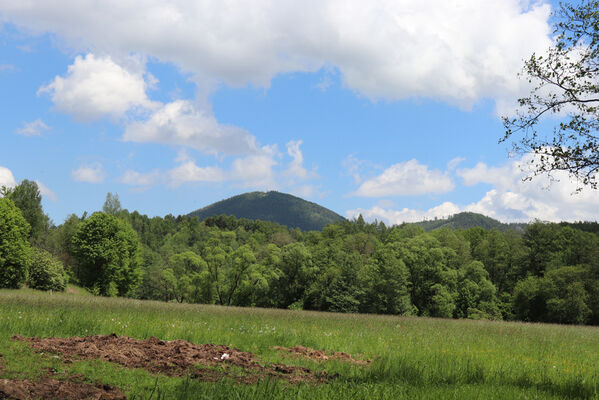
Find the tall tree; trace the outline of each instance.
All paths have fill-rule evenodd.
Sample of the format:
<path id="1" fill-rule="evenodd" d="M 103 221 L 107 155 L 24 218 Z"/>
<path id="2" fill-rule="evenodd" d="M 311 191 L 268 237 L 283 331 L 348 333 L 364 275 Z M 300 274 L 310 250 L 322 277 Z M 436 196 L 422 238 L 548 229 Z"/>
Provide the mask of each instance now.
<path id="1" fill-rule="evenodd" d="M 529 161 L 533 167 L 533 175 L 542 174 L 550 174 L 555 171 L 566 171 L 579 180 L 581 184 L 596 188 L 599 184 L 597 174 L 599 170 L 599 68 L 599 0 L 581 0 L 577 3 L 560 3 L 560 7 L 555 15 L 557 22 L 555 28 L 556 39 L 545 55 L 533 54 L 525 63 L 523 74 L 527 80 L 535 85 L 528 97 L 519 99 L 519 108 L 515 117 L 504 117 L 505 135 L 503 140 L 513 139 L 515 150 L 523 152 L 531 152 L 537 155 Z M 562 120 L 550 133 L 537 128 L 541 118 L 552 115 Z"/>
<path id="2" fill-rule="evenodd" d="M 18 288 L 25 282 L 30 254 L 30 246 L 27 240 L 29 232 L 29 225 L 19 210 L 11 200 L 7 198 L 0 198 L 0 288 Z"/>
<path id="3" fill-rule="evenodd" d="M 117 295 L 122 296 L 131 293 L 137 285 L 140 278 L 140 247 L 136 233 L 129 225 L 110 214 L 97 212 L 79 225 L 73 239 L 73 251 L 79 267 L 79 279 L 84 286 L 92 289 L 102 295 L 111 296 Z"/>
<path id="4" fill-rule="evenodd" d="M 105 213 L 115 215 L 119 213 L 122 209 L 118 194 L 115 193 L 114 196 L 112 193 L 108 192 L 106 196 L 106 199 L 103 205 L 102 211 Z"/>
<path id="5" fill-rule="evenodd" d="M 42 198 L 38 185 L 36 182 L 25 179 L 19 184 L 13 188 L 5 190 L 5 195 L 13 201 L 16 206 L 20 209 L 23 216 L 30 225 L 29 239 L 36 243 L 40 242 L 48 231 L 50 222 L 48 216 L 44 214 L 41 202 Z"/>

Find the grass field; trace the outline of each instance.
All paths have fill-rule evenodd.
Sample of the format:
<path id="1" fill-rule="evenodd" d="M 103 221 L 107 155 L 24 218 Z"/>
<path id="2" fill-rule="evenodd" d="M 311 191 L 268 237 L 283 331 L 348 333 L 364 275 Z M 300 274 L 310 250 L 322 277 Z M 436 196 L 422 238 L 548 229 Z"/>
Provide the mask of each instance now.
<path id="1" fill-rule="evenodd" d="M 177 304 L 29 291 L 0 290 L 0 378 L 38 378 L 51 370 L 59 377 L 82 373 L 88 382 L 99 382 L 120 387 L 129 399 L 268 399 L 453 398 L 457 399 L 478 398 L 599 398 L 599 328 L 516 323 L 341 314 Z M 320 385 L 290 385 L 284 382 L 267 380 L 251 385 L 239 384 L 227 379 L 214 383 L 183 377 L 167 377 L 100 361 L 77 361 L 66 365 L 55 355 L 34 353 L 26 343 L 10 340 L 11 336 L 64 337 L 112 333 L 143 339 L 153 336 L 166 340 L 183 339 L 195 343 L 223 344 L 255 353 L 262 361 L 299 365 L 338 376 L 329 383 Z M 329 351 L 344 351 L 358 358 L 374 360 L 370 366 L 362 366 L 336 361 L 319 362 L 287 356 L 271 348 L 275 346 L 293 347 L 298 345 Z"/>

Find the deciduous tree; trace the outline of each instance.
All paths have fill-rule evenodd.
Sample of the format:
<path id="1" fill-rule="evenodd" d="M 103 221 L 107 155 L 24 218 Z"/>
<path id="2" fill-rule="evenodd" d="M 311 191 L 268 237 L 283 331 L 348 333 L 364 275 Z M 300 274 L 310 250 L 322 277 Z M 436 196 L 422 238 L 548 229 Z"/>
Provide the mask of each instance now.
<path id="1" fill-rule="evenodd" d="M 117 295 L 121 296 L 129 294 L 136 286 L 140 278 L 140 248 L 137 236 L 131 227 L 111 214 L 97 212 L 80 224 L 73 238 L 73 251 L 79 265 L 79 277 L 81 284 L 96 291 L 102 295 L 108 296 Z"/>
<path id="2" fill-rule="evenodd" d="M 7 198 L 0 198 L 0 288 L 18 288 L 25 282 L 30 259 L 30 246 L 27 239 L 30 229 L 29 225 L 19 210 L 11 200 Z"/>
<path id="3" fill-rule="evenodd" d="M 517 151 L 534 153 L 536 156 L 530 159 L 533 169 L 533 175 L 551 173 L 555 171 L 566 171 L 579 180 L 581 184 L 596 188 L 598 184 L 599 154 L 599 0 L 581 0 L 576 3 L 561 3 L 559 9 L 555 15 L 556 20 L 555 31 L 556 39 L 546 54 L 533 54 L 525 63 L 523 75 L 534 86 L 529 96 L 519 99 L 519 107 L 515 117 L 504 117 L 505 135 L 503 140 L 513 139 L 514 147 Z M 539 129 L 539 124 L 542 119 L 550 116 L 557 117 L 560 121 L 553 130 Z"/>

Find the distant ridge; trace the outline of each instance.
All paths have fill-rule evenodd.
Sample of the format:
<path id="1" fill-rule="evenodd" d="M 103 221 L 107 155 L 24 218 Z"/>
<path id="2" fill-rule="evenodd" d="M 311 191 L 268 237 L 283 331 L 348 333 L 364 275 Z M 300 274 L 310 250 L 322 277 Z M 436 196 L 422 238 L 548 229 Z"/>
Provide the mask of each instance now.
<path id="1" fill-rule="evenodd" d="M 527 224 L 525 223 L 503 223 L 499 221 L 481 214 L 470 212 L 462 212 L 447 218 L 423 221 L 414 223 L 414 225 L 422 226 L 426 231 L 430 231 L 444 227 L 452 229 L 466 229 L 474 227 L 480 227 L 486 230 L 496 229 L 500 231 L 505 231 L 511 229 L 518 231 L 523 231 Z"/>
<path id="2" fill-rule="evenodd" d="M 267 192 L 251 192 L 235 196 L 212 204 L 187 214 L 190 216 L 197 217 L 201 220 L 218 215 L 232 215 L 238 218 L 276 222 L 291 228 L 299 228 L 304 231 L 321 230 L 327 225 L 344 220 L 342 216 L 324 207 L 292 195 L 273 191 Z"/>

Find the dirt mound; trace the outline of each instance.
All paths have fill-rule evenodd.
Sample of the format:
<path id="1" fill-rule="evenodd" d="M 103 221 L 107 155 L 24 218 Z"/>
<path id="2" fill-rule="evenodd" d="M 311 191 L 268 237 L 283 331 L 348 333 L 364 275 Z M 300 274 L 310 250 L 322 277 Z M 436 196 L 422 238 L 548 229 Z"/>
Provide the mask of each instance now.
<path id="1" fill-rule="evenodd" d="M 208 381 L 215 381 L 228 376 L 240 382 L 251 383 L 267 377 L 283 379 L 293 383 L 301 382 L 320 383 L 327 381 L 330 377 L 324 372 L 317 372 L 301 367 L 273 364 L 269 365 L 261 365 L 259 361 L 252 353 L 222 345 L 208 344 L 197 345 L 183 340 L 164 341 L 153 337 L 143 340 L 111 334 L 94 336 L 63 338 L 26 338 L 16 335 L 12 339 L 27 342 L 38 352 L 59 353 L 67 363 L 82 359 L 99 359 L 120 364 L 128 368 L 142 368 L 153 373 L 160 373 L 173 376 L 190 374 L 197 378 Z"/>
<path id="2" fill-rule="evenodd" d="M 360 360 L 353 358 L 350 354 L 342 352 L 332 352 L 328 354 L 324 351 L 302 346 L 296 346 L 291 348 L 276 346 L 273 349 L 284 352 L 288 352 L 294 355 L 304 357 L 312 360 L 319 361 L 337 360 L 352 363 L 358 365 L 367 365 L 372 362 L 369 360 Z"/>
<path id="3" fill-rule="evenodd" d="M 39 381 L 23 380 L 0 379 L 0 399 L 18 400 L 41 399 L 51 399 L 78 400 L 82 399 L 105 400 L 124 400 L 127 398 L 117 389 L 107 385 L 94 385 L 83 383 L 78 383 L 67 381 L 63 381 L 51 378 L 45 378 Z"/>

